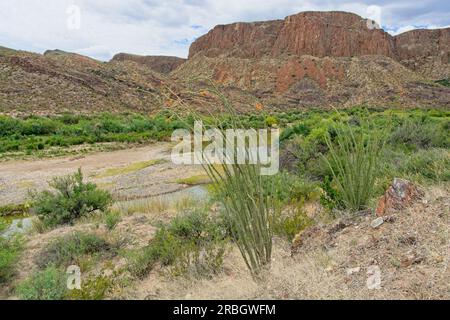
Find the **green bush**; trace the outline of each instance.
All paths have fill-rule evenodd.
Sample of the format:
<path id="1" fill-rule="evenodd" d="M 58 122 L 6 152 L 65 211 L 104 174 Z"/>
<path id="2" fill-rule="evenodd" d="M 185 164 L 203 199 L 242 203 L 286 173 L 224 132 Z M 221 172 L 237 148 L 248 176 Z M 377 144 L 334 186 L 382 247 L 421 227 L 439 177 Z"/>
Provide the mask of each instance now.
<path id="1" fill-rule="evenodd" d="M 432 149 L 428 150 L 421 150 L 418 152 L 406 157 L 405 161 L 398 167 L 398 171 L 408 176 L 417 177 L 436 182 L 443 182 L 450 181 L 450 151 L 443 149 Z"/>
<path id="2" fill-rule="evenodd" d="M 265 122 L 268 127 L 272 127 L 278 124 L 279 120 L 276 117 L 272 116 L 268 116 L 265 120 Z"/>
<path id="3" fill-rule="evenodd" d="M 29 278 L 18 285 L 16 292 L 21 299 L 26 300 L 63 300 L 67 293 L 67 276 L 64 271 L 53 266 L 51 266 L 34 274 Z"/>
<path id="4" fill-rule="evenodd" d="M 66 267 L 73 264 L 76 264 L 78 259 L 85 255 L 91 255 L 109 252 L 112 250 L 112 246 L 104 239 L 94 234 L 75 233 L 73 234 L 67 235 L 57 239 L 47 245 L 36 259 L 36 264 L 42 269 L 52 265 L 59 267 L 61 266 Z"/>
<path id="5" fill-rule="evenodd" d="M 277 211 L 277 213 L 274 217 L 273 228 L 275 234 L 283 237 L 290 241 L 294 240 L 295 236 L 308 227 L 314 224 L 314 221 L 306 215 L 302 208 L 302 202 L 295 202 L 290 205 L 286 211 Z"/>
<path id="6" fill-rule="evenodd" d="M 141 278 L 145 277 L 157 264 L 164 266 L 172 266 L 175 275 L 182 275 L 189 274 L 201 277 L 216 273 L 220 268 L 222 264 L 226 241 L 223 230 L 220 224 L 213 222 L 206 212 L 198 209 L 185 215 L 177 217 L 170 223 L 161 227 L 150 244 L 141 250 L 128 253 L 129 269 L 133 276 Z M 189 272 L 195 270 L 195 273 Z"/>
<path id="7" fill-rule="evenodd" d="M 148 275 L 150 271 L 154 268 L 157 263 L 161 263 L 164 266 L 172 265 L 180 255 L 183 248 L 183 243 L 166 229 L 162 228 L 156 235 L 150 244 L 142 249 L 128 254 L 129 266 L 128 268 L 132 275 L 139 278 L 143 278 Z"/>
<path id="8" fill-rule="evenodd" d="M 322 134 L 327 134 L 327 130 L 321 130 L 319 135 L 319 131 L 314 131 L 319 136 L 309 136 L 305 137 L 301 136 L 296 136 L 285 143 L 282 147 L 280 155 L 280 163 L 281 167 L 293 173 L 298 174 L 312 180 L 319 180 L 329 173 L 328 167 L 321 156 L 329 151 L 324 139 L 322 142 Z"/>
<path id="9" fill-rule="evenodd" d="M 112 199 L 110 193 L 106 191 L 98 189 L 96 185 L 91 183 L 84 183 L 81 169 L 75 174 L 63 177 L 58 177 L 52 180 L 50 186 L 54 188 L 57 192 L 46 191 L 33 195 L 34 206 L 33 210 L 37 214 L 39 218 L 46 226 L 51 227 L 63 224 L 72 223 L 79 218 L 87 215 L 98 210 L 103 211 L 110 205 Z"/>
<path id="10" fill-rule="evenodd" d="M 7 230 L 8 225 L 1 217 L 0 215 L 0 233 L 2 233 L 6 228 Z"/>
<path id="11" fill-rule="evenodd" d="M 323 181 L 321 185 L 321 187 L 323 191 L 323 193 L 320 198 L 320 202 L 322 206 L 331 210 L 336 208 L 340 209 L 344 209 L 345 207 L 343 203 L 343 199 L 341 194 L 337 191 L 335 186 L 332 184 L 333 180 L 330 176 L 326 176 Z"/>
<path id="12" fill-rule="evenodd" d="M 405 145 L 418 149 L 425 149 L 433 147 L 439 147 L 445 141 L 441 131 L 438 125 L 426 124 L 420 121 L 416 121 L 408 120 L 393 133 L 390 138 L 390 144 Z"/>
<path id="13" fill-rule="evenodd" d="M 297 135 L 307 136 L 309 135 L 311 131 L 309 127 L 302 123 L 301 123 L 289 127 L 284 130 L 280 136 L 280 141 L 282 142 L 291 138 Z"/>
<path id="14" fill-rule="evenodd" d="M 8 240 L 0 237 L 0 284 L 4 283 L 9 281 L 13 275 L 15 271 L 15 266 L 20 256 L 22 249 L 23 245 L 21 240 L 17 238 Z"/>
<path id="15" fill-rule="evenodd" d="M 27 202 L 26 204 L 15 205 L 11 205 L 1 206 L 0 209 L 0 217 L 24 215 L 29 213 L 30 206 Z"/>
<path id="16" fill-rule="evenodd" d="M 115 229 L 116 227 L 121 221 L 122 220 L 120 212 L 114 211 L 107 211 L 105 215 L 105 224 L 107 228 L 107 229 L 111 231 Z"/>
<path id="17" fill-rule="evenodd" d="M 100 300 L 104 300 L 108 291 L 109 291 L 113 284 L 111 279 L 103 276 L 92 278 L 82 282 L 82 287 L 80 290 L 76 289 L 74 290 L 70 290 L 65 297 L 69 300 L 84 300 L 91 301 Z"/>

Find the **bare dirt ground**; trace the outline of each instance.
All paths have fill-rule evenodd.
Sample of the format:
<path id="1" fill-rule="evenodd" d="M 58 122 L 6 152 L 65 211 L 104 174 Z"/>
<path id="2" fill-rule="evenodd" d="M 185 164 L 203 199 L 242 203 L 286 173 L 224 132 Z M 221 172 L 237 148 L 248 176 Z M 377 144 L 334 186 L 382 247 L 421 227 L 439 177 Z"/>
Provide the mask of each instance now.
<path id="1" fill-rule="evenodd" d="M 179 179 L 188 178 L 202 173 L 202 167 L 173 165 L 170 161 L 171 143 L 160 143 L 143 147 L 125 150 L 98 153 L 77 157 L 64 157 L 52 159 L 29 161 L 16 160 L 0 163 L 0 205 L 15 204 L 23 203 L 28 198 L 29 190 L 42 190 L 48 187 L 48 181 L 57 176 L 61 176 L 73 173 L 82 168 L 83 173 L 88 180 L 96 183 L 102 188 L 110 190 L 116 198 L 120 200 L 142 198 L 173 192 L 186 187 L 177 183 Z"/>

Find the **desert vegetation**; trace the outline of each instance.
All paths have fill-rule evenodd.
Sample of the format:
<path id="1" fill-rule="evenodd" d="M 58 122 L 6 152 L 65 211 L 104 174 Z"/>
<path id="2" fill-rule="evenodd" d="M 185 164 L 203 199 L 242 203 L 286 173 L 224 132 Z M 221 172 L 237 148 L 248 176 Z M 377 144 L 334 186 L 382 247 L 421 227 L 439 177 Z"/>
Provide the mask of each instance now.
<path id="1" fill-rule="evenodd" d="M 79 171 L 53 179 L 46 191 L 30 193 L 29 202 L 22 204 L 4 204 L 0 209 L 0 231 L 8 229 L 13 219 L 26 215 L 33 218 L 34 228 L 24 235 L 0 239 L 0 268 L 1 294 L 26 299 L 95 299 L 141 297 L 154 289 L 144 286 L 147 282 L 168 284 L 156 298 L 177 296 L 180 287 L 240 279 L 261 287 L 281 279 L 273 271 L 283 261 L 286 274 L 296 271 L 294 252 L 303 233 L 330 227 L 337 235 L 350 221 L 364 230 L 364 217 L 370 220 L 377 218 L 374 213 L 379 198 L 395 178 L 407 179 L 427 190 L 438 188 L 445 195 L 450 177 L 450 113 L 442 110 L 370 110 L 361 106 L 338 112 L 313 111 L 289 113 L 266 113 L 262 110 L 254 114 L 241 115 L 201 116 L 208 123 L 220 123 L 220 128 L 231 128 L 236 126 L 261 128 L 278 126 L 281 130 L 281 171 L 275 176 L 261 177 L 258 166 L 247 164 L 219 168 L 215 165 L 205 166 L 205 175 L 179 180 L 180 184 L 192 185 L 207 184 L 209 198 L 205 200 L 182 199 L 169 203 L 156 198 L 126 205 L 92 182 Z M 117 138 L 123 133 L 157 140 L 169 138 L 172 129 L 188 127 L 198 115 L 183 117 L 166 114 L 150 118 L 130 114 L 125 118 L 109 115 L 19 119 L 3 117 L 0 124 L 12 133 L 1 138 L 5 141 L 17 141 L 20 150 L 31 141 L 43 141 L 45 151 L 52 139 L 73 137 L 73 131 L 91 125 L 103 132 L 100 140 L 86 140 L 81 143 L 97 143 L 107 136 Z M 318 268 L 334 270 L 329 253 L 305 248 L 298 268 L 305 268 L 308 262 Z M 79 290 L 67 290 L 66 285 L 66 268 L 72 265 L 80 266 L 83 276 L 83 287 Z M 137 171 L 147 168 L 154 162 L 146 162 L 102 173 L 105 177 L 127 174 L 130 167 Z M 55 130 L 39 129 L 25 134 L 24 128 L 39 123 L 50 128 L 56 122 Z M 437 251 L 407 267 L 430 261 L 443 253 Z M 404 263 L 391 257 L 392 266 L 403 275 Z M 281 282 L 276 282 L 274 287 L 300 298 L 292 287 L 278 288 Z M 420 234 L 405 245 L 416 246 L 411 243 L 428 235 Z M 153 131 L 155 118 L 164 129 Z M 358 242 L 356 237 L 347 244 L 348 249 Z M 289 253 L 280 256 L 281 248 L 288 248 Z M 1 154 L 8 155 L 11 150 L 4 149 Z M 441 241 L 448 240 L 443 232 Z M 110 125 L 95 125 L 104 121 Z M 284 294 L 271 292 L 276 297 Z M 399 240 L 407 235 L 398 234 Z"/>

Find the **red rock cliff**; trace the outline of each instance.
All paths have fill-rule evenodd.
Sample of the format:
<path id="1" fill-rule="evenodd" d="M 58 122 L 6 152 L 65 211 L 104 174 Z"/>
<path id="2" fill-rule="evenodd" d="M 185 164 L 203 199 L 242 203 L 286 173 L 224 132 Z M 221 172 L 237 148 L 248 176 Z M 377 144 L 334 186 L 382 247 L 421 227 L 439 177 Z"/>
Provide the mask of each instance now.
<path id="1" fill-rule="evenodd" d="M 209 57 L 215 57 L 223 54 L 246 58 L 254 58 L 269 55 L 276 57 L 283 54 L 310 55 L 320 57 L 328 56 L 333 57 L 346 57 L 377 54 L 392 57 L 396 56 L 394 38 L 382 30 L 369 28 L 368 21 L 355 14 L 342 12 L 305 12 L 287 17 L 285 20 L 251 23 L 239 23 L 223 26 L 218 26 L 192 44 L 190 51 L 190 58 L 199 53 Z"/>

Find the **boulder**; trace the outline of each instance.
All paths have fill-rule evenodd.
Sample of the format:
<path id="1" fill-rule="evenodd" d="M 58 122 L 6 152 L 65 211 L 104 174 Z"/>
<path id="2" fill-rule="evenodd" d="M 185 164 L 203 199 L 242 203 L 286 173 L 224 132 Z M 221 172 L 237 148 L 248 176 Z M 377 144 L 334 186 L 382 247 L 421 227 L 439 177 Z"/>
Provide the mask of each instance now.
<path id="1" fill-rule="evenodd" d="M 424 196 L 424 192 L 418 187 L 409 181 L 401 179 L 396 178 L 393 183 L 388 189 L 383 197 L 380 198 L 376 212 L 379 217 L 381 217 L 406 208 L 410 206 L 417 201 L 422 199 Z"/>

